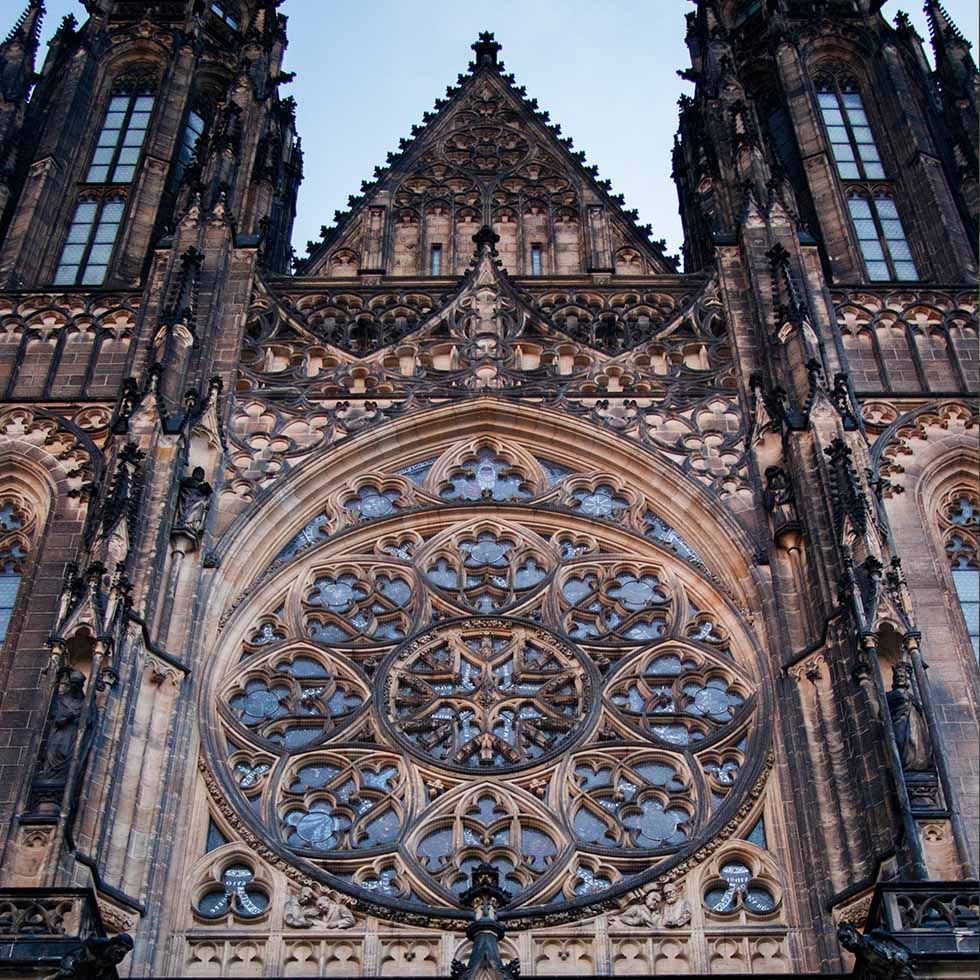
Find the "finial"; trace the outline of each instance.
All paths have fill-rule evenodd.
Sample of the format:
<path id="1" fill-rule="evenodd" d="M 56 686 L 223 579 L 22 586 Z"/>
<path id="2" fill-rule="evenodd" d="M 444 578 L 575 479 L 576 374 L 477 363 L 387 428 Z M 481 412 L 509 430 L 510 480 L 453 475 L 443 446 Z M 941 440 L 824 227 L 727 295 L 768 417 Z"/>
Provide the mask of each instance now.
<path id="1" fill-rule="evenodd" d="M 4 40 L 4 45 L 18 39 L 25 46 L 36 47 L 39 41 L 42 21 L 45 11 L 44 0 L 29 0 L 28 4 L 15 23 Z"/>
<path id="2" fill-rule="evenodd" d="M 925 0 L 924 9 L 928 19 L 931 38 L 935 41 L 944 39 L 953 40 L 970 46 L 965 37 L 959 30 L 948 12 L 939 0 Z"/>
<path id="3" fill-rule="evenodd" d="M 475 244 L 475 251 L 478 256 L 486 250 L 492 255 L 497 255 L 496 244 L 500 241 L 500 237 L 489 225 L 483 225 L 481 228 L 472 238 Z"/>
<path id="4" fill-rule="evenodd" d="M 517 959 L 504 964 L 500 956 L 499 943 L 505 933 L 496 916 L 496 910 L 512 898 L 499 884 L 499 873 L 496 867 L 483 861 L 471 870 L 470 887 L 460 894 L 461 902 L 473 909 L 474 919 L 465 932 L 472 945 L 468 965 L 454 959 L 451 971 L 452 980 L 517 980 L 520 973 L 520 965 Z"/>
<path id="5" fill-rule="evenodd" d="M 502 46 L 495 39 L 493 32 L 484 31 L 479 34 L 478 40 L 470 46 L 476 55 L 476 66 L 497 66 L 498 62 L 497 56 Z"/>

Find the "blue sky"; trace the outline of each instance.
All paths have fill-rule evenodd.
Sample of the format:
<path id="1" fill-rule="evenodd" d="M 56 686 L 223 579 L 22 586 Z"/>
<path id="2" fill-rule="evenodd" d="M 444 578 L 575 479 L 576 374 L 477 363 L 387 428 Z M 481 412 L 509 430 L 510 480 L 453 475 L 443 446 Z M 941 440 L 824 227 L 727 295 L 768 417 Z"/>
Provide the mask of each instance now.
<path id="1" fill-rule="evenodd" d="M 406 0 L 285 0 L 280 10 L 289 17 L 289 46 L 286 68 L 297 73 L 295 82 L 281 91 L 296 97 L 306 168 L 294 238 L 298 253 L 348 200 L 402 138 L 465 69 L 472 54 L 469 47 L 481 30 L 494 30 L 507 68 L 575 144 L 639 213 L 640 222 L 653 224 L 655 238 L 666 237 L 670 251 L 677 251 L 681 238 L 676 196 L 669 170 L 678 96 L 694 89 L 674 73 L 688 64 L 683 18 L 693 5 L 687 0 L 497 0 L 492 4 L 411 3 Z M 977 0 L 945 0 L 945 6 L 975 46 L 978 32 Z M 47 0 L 46 38 L 68 11 L 83 19 L 81 0 Z M 920 0 L 891 1 L 884 8 L 889 17 L 905 7 L 922 35 L 927 37 Z M 22 0 L 6 0 L 4 10 L 20 7 Z"/>

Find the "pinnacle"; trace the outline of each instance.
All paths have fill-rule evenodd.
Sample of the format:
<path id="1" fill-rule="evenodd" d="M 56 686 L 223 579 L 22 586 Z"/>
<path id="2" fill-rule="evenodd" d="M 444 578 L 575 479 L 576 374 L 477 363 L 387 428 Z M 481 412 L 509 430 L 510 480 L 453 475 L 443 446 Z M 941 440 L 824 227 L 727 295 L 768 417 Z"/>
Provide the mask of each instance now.
<path id="1" fill-rule="evenodd" d="M 4 40 L 4 45 L 19 38 L 23 43 L 28 44 L 32 47 L 36 47 L 39 41 L 42 21 L 45 11 L 44 0 L 28 0 L 28 4 Z"/>
<path id="2" fill-rule="evenodd" d="M 968 43 L 965 38 L 940 0 L 925 0 L 924 9 L 928 19 L 931 38 L 935 44 L 943 39 L 955 40 L 964 43 Z"/>
<path id="3" fill-rule="evenodd" d="M 495 39 L 494 32 L 484 31 L 479 34 L 477 41 L 470 46 L 476 55 L 476 61 L 473 67 L 477 68 L 485 65 L 491 67 L 503 66 L 498 64 L 498 56 L 501 46 Z"/>

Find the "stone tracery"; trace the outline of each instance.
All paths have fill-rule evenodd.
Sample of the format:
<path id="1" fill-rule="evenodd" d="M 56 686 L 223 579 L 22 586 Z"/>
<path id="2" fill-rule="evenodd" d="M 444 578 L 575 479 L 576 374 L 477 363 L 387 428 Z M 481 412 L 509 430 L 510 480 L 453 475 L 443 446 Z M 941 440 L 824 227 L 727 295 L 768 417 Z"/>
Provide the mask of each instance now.
<path id="1" fill-rule="evenodd" d="M 579 473 L 513 445 L 481 439 L 452 446 L 436 457 L 401 467 L 410 477 L 368 472 L 331 494 L 315 535 L 281 556 L 257 582 L 255 596 L 226 631 L 245 658 L 226 660 L 222 720 L 235 749 L 220 763 L 255 809 L 241 812 L 278 848 L 324 881 L 375 902 L 395 899 L 453 910 L 471 866 L 488 859 L 498 866 L 514 909 L 602 896 L 695 846 L 713 814 L 736 806 L 749 785 L 742 770 L 758 767 L 758 688 L 737 619 L 728 614 L 695 551 L 663 521 L 651 535 L 653 504 L 609 475 Z M 513 772 L 509 782 L 484 782 L 487 772 Z"/>

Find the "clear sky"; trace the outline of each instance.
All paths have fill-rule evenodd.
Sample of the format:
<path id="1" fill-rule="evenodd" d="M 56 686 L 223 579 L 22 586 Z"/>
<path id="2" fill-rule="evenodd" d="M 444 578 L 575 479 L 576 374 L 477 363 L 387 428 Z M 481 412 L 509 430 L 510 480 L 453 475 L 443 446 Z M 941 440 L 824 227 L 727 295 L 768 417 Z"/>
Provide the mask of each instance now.
<path id="1" fill-rule="evenodd" d="M 285 0 L 280 10 L 289 17 L 287 69 L 297 73 L 296 81 L 280 90 L 297 98 L 297 126 L 303 140 L 306 176 L 300 194 L 294 241 L 298 254 L 354 193 L 399 141 L 466 68 L 472 54 L 469 47 L 481 30 L 495 31 L 506 67 L 587 157 L 639 213 L 639 222 L 652 224 L 655 238 L 666 237 L 670 252 L 680 248 L 681 230 L 674 187 L 670 177 L 670 152 L 677 119 L 676 98 L 694 88 L 674 73 L 689 64 L 683 38 L 690 0 L 495 0 L 492 4 L 449 3 L 429 4 L 398 0 Z M 945 0 L 945 7 L 976 47 L 979 14 L 976 0 Z M 47 0 L 46 39 L 68 11 L 84 19 L 81 0 Z M 920 0 L 890 1 L 884 8 L 889 17 L 906 7 L 921 35 L 928 37 Z M 3 11 L 17 10 L 26 0 L 3 0 Z"/>

